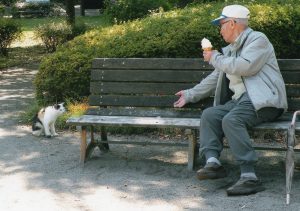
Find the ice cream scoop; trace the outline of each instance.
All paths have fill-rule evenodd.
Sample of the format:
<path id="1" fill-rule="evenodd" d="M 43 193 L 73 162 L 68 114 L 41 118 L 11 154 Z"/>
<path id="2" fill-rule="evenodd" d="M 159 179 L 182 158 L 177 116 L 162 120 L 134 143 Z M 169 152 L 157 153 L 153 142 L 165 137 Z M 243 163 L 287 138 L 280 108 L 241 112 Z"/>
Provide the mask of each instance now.
<path id="1" fill-rule="evenodd" d="M 203 38 L 201 42 L 202 49 L 205 51 L 211 51 L 212 49 L 212 45 L 210 41 L 208 39 L 204 38 Z"/>

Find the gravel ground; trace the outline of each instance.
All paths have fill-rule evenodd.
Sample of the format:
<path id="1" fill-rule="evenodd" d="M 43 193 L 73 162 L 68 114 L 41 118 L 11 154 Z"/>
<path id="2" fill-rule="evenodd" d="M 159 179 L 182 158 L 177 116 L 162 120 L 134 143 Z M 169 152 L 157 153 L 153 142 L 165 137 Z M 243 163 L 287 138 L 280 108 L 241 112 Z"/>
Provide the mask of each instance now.
<path id="1" fill-rule="evenodd" d="M 82 210 L 86 211 L 95 210 L 223 210 L 279 210 L 300 210 L 300 176 L 299 171 L 295 171 L 291 202 L 288 207 L 285 203 L 285 184 L 284 153 L 269 151 L 259 151 L 260 159 L 257 165 L 257 174 L 264 184 L 267 190 L 251 196 L 233 197 L 226 197 L 226 189 L 238 179 L 239 171 L 232 158 L 229 150 L 225 150 L 221 160 L 228 171 L 228 178 L 211 181 L 198 181 L 195 176 L 195 172 L 187 172 L 187 149 L 178 147 L 112 145 L 110 152 L 105 153 L 95 150 L 92 159 L 88 161 L 83 169 L 79 164 L 79 133 L 70 131 L 59 131 L 60 136 L 50 139 L 33 137 L 30 133 L 30 126 L 20 125 L 18 121 L 18 114 L 32 103 L 34 95 L 32 80 L 37 71 L 17 68 L 0 71 L 0 204 L 0 210 L 10 211 L 15 210 Z M 112 139 L 124 140 L 128 139 L 147 140 L 159 139 L 159 137 L 134 135 L 124 136 L 111 136 Z"/>

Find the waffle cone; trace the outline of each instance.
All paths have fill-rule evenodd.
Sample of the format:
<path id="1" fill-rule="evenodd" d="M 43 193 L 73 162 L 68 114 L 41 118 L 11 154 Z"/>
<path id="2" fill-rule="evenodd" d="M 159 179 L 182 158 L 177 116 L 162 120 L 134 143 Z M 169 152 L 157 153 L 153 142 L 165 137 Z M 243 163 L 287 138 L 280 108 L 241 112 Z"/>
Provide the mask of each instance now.
<path id="1" fill-rule="evenodd" d="M 203 48 L 203 51 L 211 51 L 213 49 L 210 47 L 206 48 Z"/>

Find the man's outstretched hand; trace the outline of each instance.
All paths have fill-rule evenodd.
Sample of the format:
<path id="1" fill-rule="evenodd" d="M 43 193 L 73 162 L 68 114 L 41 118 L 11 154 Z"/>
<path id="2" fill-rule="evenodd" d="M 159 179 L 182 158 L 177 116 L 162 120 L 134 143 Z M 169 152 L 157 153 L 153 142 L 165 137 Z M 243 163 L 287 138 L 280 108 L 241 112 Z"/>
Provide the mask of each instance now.
<path id="1" fill-rule="evenodd" d="M 179 107 L 179 108 L 183 107 L 186 103 L 185 99 L 184 98 L 184 91 L 182 90 L 178 92 L 174 95 L 179 96 L 179 99 L 175 102 L 174 103 L 174 107 Z"/>

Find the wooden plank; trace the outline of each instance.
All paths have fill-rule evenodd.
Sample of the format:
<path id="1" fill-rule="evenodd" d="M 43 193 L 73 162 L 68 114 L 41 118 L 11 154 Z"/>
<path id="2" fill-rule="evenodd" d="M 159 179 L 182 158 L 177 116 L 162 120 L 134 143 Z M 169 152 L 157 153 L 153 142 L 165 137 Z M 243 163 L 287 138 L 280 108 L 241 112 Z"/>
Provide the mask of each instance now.
<path id="1" fill-rule="evenodd" d="M 84 115 L 79 117 L 72 117 L 67 120 L 67 124 L 76 125 L 94 125 L 117 126 L 122 126 L 145 127 L 160 127 L 165 128 L 167 127 L 176 128 L 199 129 L 200 123 L 200 118 L 173 118 L 151 117 L 145 117 L 111 116 L 102 116 L 88 115 Z M 289 128 L 291 121 L 278 121 L 274 122 L 263 123 L 253 128 L 253 130 L 286 130 Z M 295 130 L 300 132 L 300 122 L 296 124 Z"/>
<path id="2" fill-rule="evenodd" d="M 208 75 L 209 75 L 211 71 L 195 70 L 176 70 L 178 71 L 170 70 L 163 70 L 159 69 L 155 70 L 145 70 L 139 69 L 135 70 L 129 69 L 131 70 L 123 70 L 117 69 L 113 70 L 111 69 L 107 70 L 95 69 L 91 69 L 91 81 L 97 81 L 120 82 L 124 81 L 131 82 L 184 82 L 199 82 Z"/>
<path id="3" fill-rule="evenodd" d="M 109 116 L 126 116 L 147 117 L 160 117 L 181 118 L 195 118 L 200 117 L 201 113 L 201 109 L 175 108 L 166 109 L 152 108 L 146 108 L 146 109 L 134 107 L 124 107 L 120 108 L 118 107 L 106 108 L 102 108 L 98 107 L 96 108 L 91 108 L 87 111 L 86 115 L 90 115 Z M 291 116 L 288 116 L 289 120 L 291 120 Z"/>
<path id="4" fill-rule="evenodd" d="M 284 79 L 285 84 L 300 84 L 300 70 L 299 70 L 296 72 L 297 71 L 293 72 L 289 71 L 287 72 L 281 71 L 282 75 Z"/>
<path id="5" fill-rule="evenodd" d="M 146 83 L 140 82 L 136 83 L 130 82 L 90 82 L 90 92 L 94 94 L 124 94 L 128 93 L 133 94 L 151 94 L 170 95 L 175 94 L 177 91 L 187 89 L 194 87 L 198 83 Z M 300 85 L 290 84 L 286 85 L 287 96 L 291 98 L 292 97 L 300 97 Z"/>
<path id="6" fill-rule="evenodd" d="M 287 95 L 290 99 L 291 97 L 298 98 L 296 97 L 300 98 L 300 85 L 286 85 L 286 89 Z M 300 76 L 300 73 L 299 74 Z"/>
<path id="7" fill-rule="evenodd" d="M 130 69 L 126 70 L 118 69 L 91 69 L 91 80 L 94 81 L 100 80 L 103 81 L 136 81 L 141 82 L 139 81 L 150 82 L 198 82 L 200 81 L 212 72 L 212 70 L 201 70 L 203 69 L 193 70 L 188 69 L 180 70 L 160 70 L 162 69 L 150 70 L 140 69 L 134 70 Z M 298 72 L 294 71 L 295 72 L 287 71 L 282 71 L 282 75 L 286 84 L 300 84 L 300 69 Z"/>
<path id="8" fill-rule="evenodd" d="M 72 117 L 67 120 L 67 124 L 76 125 L 92 125 L 115 126 L 121 126 L 144 127 L 150 127 L 155 128 L 159 127 L 163 128 L 167 127 L 174 128 L 190 128 L 195 129 L 199 128 L 200 124 L 200 118 L 172 118 L 150 117 L 136 117 L 114 116 L 102 116 L 88 115 L 84 115 L 79 117 Z"/>
<path id="9" fill-rule="evenodd" d="M 204 62 L 202 58 L 145 58 L 97 58 L 93 60 L 92 67 L 95 68 L 101 67 L 102 68 L 113 68 L 111 69 L 122 67 L 122 69 L 180 69 L 212 69 L 214 68 L 206 63 L 208 62 Z M 281 70 L 300 70 L 300 59 L 278 59 L 278 64 Z"/>
<path id="10" fill-rule="evenodd" d="M 147 95 L 149 96 L 133 95 L 132 96 L 126 95 L 90 95 L 89 98 L 89 105 L 94 106 L 118 106 L 139 107 L 166 107 L 173 108 L 174 101 L 175 102 L 178 98 L 178 97 L 174 95 L 159 96 L 155 96 Z M 186 107 L 190 108 L 206 108 L 212 105 L 213 99 L 214 98 L 208 98 L 208 99 L 201 101 L 197 103 L 193 103 L 186 105 Z"/>
<path id="11" fill-rule="evenodd" d="M 292 112 L 293 111 L 300 110 L 300 98 L 294 98 L 292 99 L 288 99 L 288 110 Z"/>
<path id="12" fill-rule="evenodd" d="M 184 69 L 212 69 L 214 68 L 207 63 L 202 60 L 204 59 L 194 58 L 189 59 L 185 58 L 95 58 L 92 63 L 92 68 L 113 69 L 120 69 L 118 68 L 127 69 L 175 69 L 179 70 Z"/>
<path id="13" fill-rule="evenodd" d="M 90 85 L 90 92 L 94 94 L 131 94 L 129 95 L 136 94 L 146 94 L 167 95 L 173 95 L 180 90 L 182 90 L 190 88 L 196 85 L 197 84 L 185 83 L 145 83 L 141 82 L 137 83 L 127 82 L 91 82 Z"/>
<path id="14" fill-rule="evenodd" d="M 282 72 L 282 70 L 296 70 L 300 71 L 300 59 L 278 59 L 278 64 Z"/>
<path id="15" fill-rule="evenodd" d="M 105 143 L 108 144 L 127 144 L 140 145 L 144 146 L 151 145 L 170 146 L 187 147 L 188 145 L 188 143 L 186 142 L 170 142 L 172 141 L 168 142 L 160 141 L 159 142 L 141 141 L 117 141 L 113 140 L 101 141 L 99 139 L 98 144 L 100 146 Z"/>

